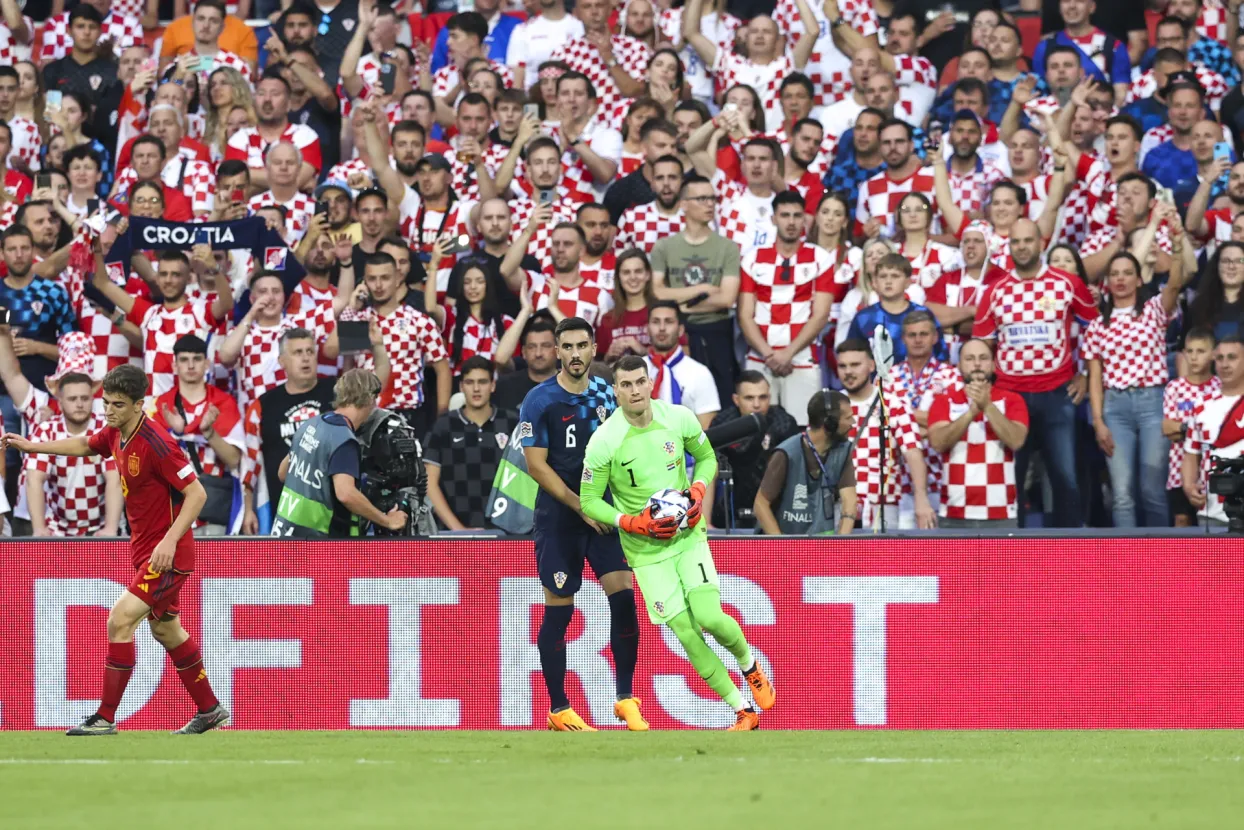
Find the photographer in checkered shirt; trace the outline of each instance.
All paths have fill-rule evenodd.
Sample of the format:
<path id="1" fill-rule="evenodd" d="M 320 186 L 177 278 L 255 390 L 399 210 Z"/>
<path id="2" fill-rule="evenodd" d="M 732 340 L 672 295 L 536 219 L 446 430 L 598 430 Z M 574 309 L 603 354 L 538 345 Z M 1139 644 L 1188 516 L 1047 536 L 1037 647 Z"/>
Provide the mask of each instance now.
<path id="1" fill-rule="evenodd" d="M 449 530 L 483 529 L 487 522 L 488 498 L 496 471 L 518 420 L 516 411 L 498 408 L 491 401 L 496 387 L 494 363 L 476 354 L 464 361 L 460 377 L 460 389 L 464 396 L 464 406 L 439 417 L 427 438 L 424 459 L 428 482 L 428 495 L 438 520 Z"/>

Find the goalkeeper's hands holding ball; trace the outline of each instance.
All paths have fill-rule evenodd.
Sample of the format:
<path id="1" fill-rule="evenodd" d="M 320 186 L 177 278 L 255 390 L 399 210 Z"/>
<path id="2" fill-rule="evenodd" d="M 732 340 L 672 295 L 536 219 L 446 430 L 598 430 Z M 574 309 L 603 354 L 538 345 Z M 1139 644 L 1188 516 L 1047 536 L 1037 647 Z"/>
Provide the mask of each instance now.
<path id="1" fill-rule="evenodd" d="M 703 501 L 706 491 L 706 486 L 703 482 L 697 481 L 691 485 L 689 490 L 683 491 L 683 495 L 689 499 L 690 503 L 685 517 L 688 528 L 694 527 L 700 520 L 703 506 Z"/>
<path id="2" fill-rule="evenodd" d="M 679 517 L 654 518 L 652 514 L 652 508 L 650 504 L 637 516 L 624 514 L 620 519 L 619 527 L 625 532 L 662 540 L 672 539 L 678 531 L 681 521 Z"/>

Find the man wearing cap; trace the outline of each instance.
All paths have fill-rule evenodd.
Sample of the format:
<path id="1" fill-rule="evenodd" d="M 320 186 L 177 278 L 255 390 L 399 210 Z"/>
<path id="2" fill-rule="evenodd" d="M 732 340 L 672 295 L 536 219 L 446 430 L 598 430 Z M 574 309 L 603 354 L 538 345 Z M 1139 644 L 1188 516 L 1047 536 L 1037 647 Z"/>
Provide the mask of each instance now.
<path id="1" fill-rule="evenodd" d="M 314 194 L 317 213 L 323 213 L 326 217 L 326 229 L 335 240 L 340 234 L 345 233 L 351 237 L 351 243 L 359 240 L 359 228 L 353 217 L 353 192 L 344 181 L 329 179 L 315 189 Z"/>
<path id="2" fill-rule="evenodd" d="M 77 5 L 69 13 L 69 33 L 72 40 L 72 48 L 67 56 L 43 65 L 43 77 L 47 91 L 77 92 L 89 100 L 98 101 L 108 96 L 112 86 L 117 83 L 117 64 L 110 56 L 99 56 L 97 48 L 101 35 L 103 17 L 95 7 L 85 2 Z M 98 119 L 106 124 L 111 113 L 100 113 Z"/>
<path id="3" fill-rule="evenodd" d="M 400 218 L 399 232 L 424 266 L 430 261 L 432 248 L 436 241 L 443 237 L 451 237 L 458 241 L 465 237 L 469 240 L 471 232 L 469 216 L 473 203 L 461 200 L 451 187 L 451 165 L 443 155 L 426 155 L 417 166 L 418 195 L 409 192 L 399 208 Z M 438 298 L 442 299 L 447 289 L 449 276 L 457 258 L 456 254 L 446 255 L 439 263 L 436 275 Z M 380 168 L 382 184 L 389 181 L 386 187 L 392 200 L 391 168 Z"/>
<path id="4" fill-rule="evenodd" d="M 1147 130 L 1159 125 L 1166 120 L 1166 88 L 1177 73 L 1187 73 L 1189 81 L 1196 81 L 1205 89 L 1207 103 L 1213 112 L 1217 113 L 1229 89 L 1221 75 L 1197 64 L 1190 63 L 1181 48 L 1162 47 L 1154 55 L 1152 67 L 1133 82 L 1129 90 L 1128 104 L 1122 111 L 1139 119 Z M 1159 24 L 1159 43 L 1164 28 L 1172 28 L 1182 34 L 1182 24 L 1178 22 Z"/>
<path id="5" fill-rule="evenodd" d="M 290 143 L 282 141 L 271 146 L 265 156 L 264 180 L 269 186 L 268 190 L 250 199 L 247 206 L 251 214 L 264 207 L 281 204 L 286 210 L 286 226 L 285 241 L 291 246 L 296 246 L 306 232 L 311 218 L 314 213 L 314 202 L 299 189 L 300 170 L 306 166 L 297 147 Z M 251 169 L 251 177 L 255 179 L 255 171 Z"/>
<path id="6" fill-rule="evenodd" d="M 229 393 L 205 381 L 211 364 L 207 358 L 207 343 L 194 333 L 179 338 L 173 346 L 176 382 L 173 387 L 155 399 L 151 418 L 179 442 L 201 477 L 241 475 L 240 465 L 245 449 L 244 431 L 237 403 Z M 201 520 L 194 526 L 198 535 L 226 535 L 229 530 L 225 525 L 209 524 Z"/>
<path id="7" fill-rule="evenodd" d="M 24 373 L 31 383 L 42 389 L 44 378 L 53 368 L 58 357 L 56 342 L 59 337 L 75 329 L 76 319 L 66 290 L 57 282 L 37 276 L 33 271 L 34 247 L 32 233 L 20 224 L 9 228 L 0 239 L 7 274 L 0 285 L 0 307 L 8 311 L 9 323 L 17 334 L 13 346 Z"/>
<path id="8" fill-rule="evenodd" d="M 14 512 L 14 535 L 26 535 L 33 528 L 35 536 L 116 536 L 122 505 L 118 479 L 111 459 L 28 456 L 19 485 L 19 499 Z M 87 434 L 103 427 L 103 401 L 94 397 L 99 385 L 94 379 L 95 352 L 89 335 L 74 331 L 60 337 L 57 370 L 45 379 L 48 393 L 36 387 L 21 372 L 8 326 L 0 326 L 0 378 L 22 417 L 25 434 L 43 441 Z M 36 481 L 31 499 L 31 480 Z"/>

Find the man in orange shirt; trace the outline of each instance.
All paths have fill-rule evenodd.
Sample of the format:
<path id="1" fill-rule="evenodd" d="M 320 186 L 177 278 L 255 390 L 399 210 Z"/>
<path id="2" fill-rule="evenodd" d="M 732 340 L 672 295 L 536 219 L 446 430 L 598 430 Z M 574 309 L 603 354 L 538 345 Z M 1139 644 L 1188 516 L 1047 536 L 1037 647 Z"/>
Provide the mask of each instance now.
<path id="1" fill-rule="evenodd" d="M 254 66 L 258 59 L 258 42 L 252 29 L 242 19 L 228 14 L 224 21 L 224 27 L 218 39 L 218 48 L 237 55 Z M 162 73 L 166 66 L 180 55 L 193 51 L 195 42 L 192 15 L 188 14 L 176 19 L 164 30 L 160 58 L 160 69 Z"/>

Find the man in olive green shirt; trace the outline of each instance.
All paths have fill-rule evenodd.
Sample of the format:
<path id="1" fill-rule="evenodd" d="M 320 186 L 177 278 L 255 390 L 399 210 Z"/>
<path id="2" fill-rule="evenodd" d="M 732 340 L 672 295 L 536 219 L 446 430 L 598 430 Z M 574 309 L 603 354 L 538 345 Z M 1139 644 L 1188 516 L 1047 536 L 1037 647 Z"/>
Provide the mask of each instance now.
<path id="1" fill-rule="evenodd" d="M 685 221 L 684 231 L 657 242 L 650 255 L 655 293 L 658 299 L 677 301 L 688 315 L 686 328 L 692 358 L 708 366 L 713 375 L 721 400 L 728 400 L 733 391 L 738 365 L 735 359 L 733 314 L 739 289 L 740 251 L 738 245 L 711 230 L 716 201 L 715 191 L 708 179 L 692 175 L 684 181 L 680 196 L 680 205 Z"/>

